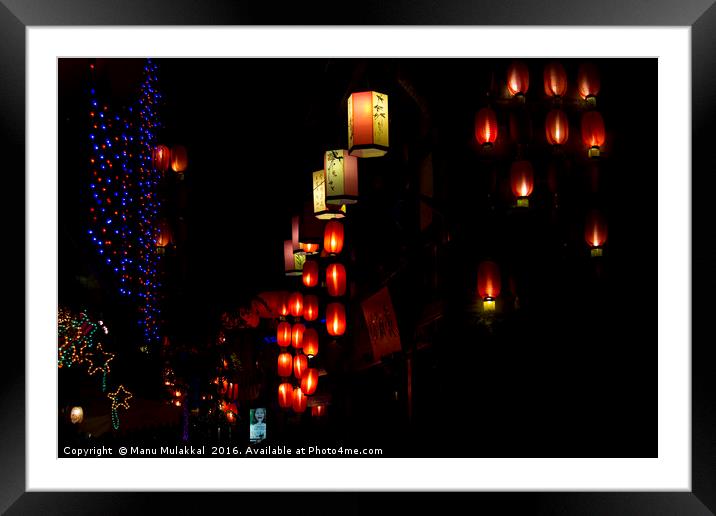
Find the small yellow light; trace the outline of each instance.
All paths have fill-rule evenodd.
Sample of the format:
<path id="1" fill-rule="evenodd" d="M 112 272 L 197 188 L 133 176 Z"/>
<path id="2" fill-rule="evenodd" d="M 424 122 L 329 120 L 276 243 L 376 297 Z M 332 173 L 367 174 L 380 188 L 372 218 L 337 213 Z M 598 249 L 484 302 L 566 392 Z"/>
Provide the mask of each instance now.
<path id="1" fill-rule="evenodd" d="M 603 249 L 599 247 L 595 247 L 591 249 L 591 257 L 599 257 L 603 256 Z"/>
<path id="2" fill-rule="evenodd" d="M 526 208 L 530 207 L 529 206 L 529 198 L 527 197 L 521 197 L 517 199 L 517 207 Z"/>
<path id="3" fill-rule="evenodd" d="M 494 312 L 495 310 L 496 304 L 494 299 L 488 298 L 483 301 L 483 310 L 486 312 Z"/>
<path id="4" fill-rule="evenodd" d="M 588 151 L 588 157 L 591 158 L 599 157 L 600 155 L 600 151 L 599 147 L 591 147 Z"/>

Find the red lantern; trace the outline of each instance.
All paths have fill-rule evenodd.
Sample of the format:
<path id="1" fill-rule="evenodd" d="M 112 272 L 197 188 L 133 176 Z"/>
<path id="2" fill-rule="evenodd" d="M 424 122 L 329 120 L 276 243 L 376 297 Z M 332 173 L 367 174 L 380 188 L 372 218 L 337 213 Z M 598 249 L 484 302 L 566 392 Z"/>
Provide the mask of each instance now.
<path id="1" fill-rule="evenodd" d="M 278 357 L 278 375 L 282 377 L 287 377 L 291 375 L 293 362 L 292 357 L 290 353 L 280 353 Z"/>
<path id="2" fill-rule="evenodd" d="M 319 312 L 318 297 L 314 295 L 304 295 L 304 305 L 303 316 L 306 321 L 314 321 L 318 318 Z"/>
<path id="3" fill-rule="evenodd" d="M 587 216 L 585 227 L 585 239 L 591 248 L 591 257 L 598 257 L 603 255 L 602 247 L 607 239 L 607 224 L 602 214 L 597 210 L 592 210 Z"/>
<path id="4" fill-rule="evenodd" d="M 305 411 L 307 407 L 307 400 L 306 395 L 302 392 L 301 388 L 297 388 L 293 390 L 292 403 L 292 407 L 295 413 L 301 413 Z"/>
<path id="5" fill-rule="evenodd" d="M 324 232 L 324 250 L 329 254 L 339 254 L 342 250 L 344 242 L 344 231 L 343 224 L 335 220 L 331 220 L 326 225 Z"/>
<path id="6" fill-rule="evenodd" d="M 490 107 L 486 107 L 477 112 L 475 123 L 475 136 L 479 144 L 483 146 L 484 149 L 489 149 L 496 140 L 498 133 L 498 129 L 496 113 Z"/>
<path id="7" fill-rule="evenodd" d="M 319 268 L 319 263 L 315 260 L 308 260 L 304 263 L 303 272 L 303 284 L 307 287 L 314 287 L 318 284 Z"/>
<path id="8" fill-rule="evenodd" d="M 534 175 L 532 166 L 530 162 L 526 160 L 519 160 L 512 163 L 510 172 L 512 192 L 517 198 L 517 207 L 529 207 L 529 197 L 533 189 Z"/>
<path id="9" fill-rule="evenodd" d="M 309 328 L 305 330 L 303 337 L 303 353 L 309 358 L 313 357 L 318 354 L 319 339 L 318 334 L 316 330 L 312 328 Z"/>
<path id="10" fill-rule="evenodd" d="M 326 272 L 326 282 L 328 294 L 333 297 L 341 296 L 345 294 L 346 290 L 346 270 L 344 265 L 339 263 L 333 263 L 328 265 Z"/>
<path id="11" fill-rule="evenodd" d="M 186 148 L 180 145 L 174 145 L 171 150 L 171 167 L 173 171 L 180 174 L 184 172 L 188 165 L 188 158 Z"/>
<path id="12" fill-rule="evenodd" d="M 569 126 L 566 114 L 561 109 L 552 109 L 547 115 L 545 123 L 545 129 L 547 140 L 551 145 L 562 145 L 567 141 L 569 134 Z"/>
<path id="13" fill-rule="evenodd" d="M 595 111 L 588 111 L 582 114 L 581 125 L 581 130 L 583 142 L 588 148 L 588 157 L 600 157 L 600 147 L 604 144 L 605 138 L 605 130 L 603 118 L 599 112 Z"/>
<path id="14" fill-rule="evenodd" d="M 284 321 L 278 324 L 277 335 L 277 342 L 280 347 L 286 347 L 290 345 L 292 332 L 290 323 Z"/>
<path id="15" fill-rule="evenodd" d="M 311 415 L 314 417 L 320 417 L 324 415 L 325 413 L 325 405 L 321 404 L 320 405 L 316 405 L 312 406 Z"/>
<path id="16" fill-rule="evenodd" d="M 293 398 L 293 386 L 289 383 L 284 382 L 280 384 L 278 388 L 278 394 L 279 406 L 282 408 L 288 408 L 292 406 Z"/>
<path id="17" fill-rule="evenodd" d="M 553 97 L 562 97 L 565 93 L 567 89 L 567 75 L 565 70 L 561 63 L 553 62 L 546 65 L 544 71 L 544 87 L 546 95 Z"/>
<path id="18" fill-rule="evenodd" d="M 329 303 L 326 308 L 326 324 L 329 335 L 334 336 L 340 336 L 345 333 L 346 325 L 346 313 L 343 304 L 334 302 L 335 303 Z"/>
<path id="19" fill-rule="evenodd" d="M 296 379 L 300 380 L 308 367 L 307 359 L 308 358 L 304 355 L 297 354 L 294 358 L 293 364 L 294 370 L 294 375 Z"/>
<path id="20" fill-rule="evenodd" d="M 168 147 L 164 145 L 157 145 L 152 154 L 152 159 L 155 169 L 163 173 L 167 171 L 169 167 L 170 159 L 170 151 Z"/>
<path id="21" fill-rule="evenodd" d="M 580 96 L 592 105 L 596 105 L 596 97 L 600 90 L 600 78 L 598 68 L 592 63 L 585 63 L 580 65 L 577 78 L 578 88 Z"/>
<path id="22" fill-rule="evenodd" d="M 299 292 L 295 292 L 290 295 L 289 302 L 289 309 L 292 316 L 296 317 L 300 317 L 303 313 L 303 295 Z"/>
<path id="23" fill-rule="evenodd" d="M 167 221 L 163 219 L 159 224 L 158 231 L 158 235 L 156 241 L 156 245 L 160 253 L 166 246 L 171 244 L 173 239 L 171 230 Z"/>
<path id="24" fill-rule="evenodd" d="M 349 150 L 351 155 L 363 158 L 384 156 L 388 152 L 389 138 L 388 95 L 373 91 L 351 93 L 348 102 L 348 134 Z"/>
<path id="25" fill-rule="evenodd" d="M 528 91 L 529 85 L 529 71 L 527 65 L 523 62 L 515 61 L 511 63 L 508 69 L 507 76 L 507 87 L 511 95 L 516 96 L 524 100 L 524 95 Z"/>
<path id="26" fill-rule="evenodd" d="M 315 254 L 319 251 L 320 244 L 316 243 L 305 243 L 301 242 L 300 245 L 301 250 L 306 254 Z"/>
<path id="27" fill-rule="evenodd" d="M 500 295 L 501 285 L 500 270 L 498 265 L 494 262 L 490 261 L 482 261 L 478 268 L 478 294 L 483 300 L 483 309 L 486 311 L 495 311 L 495 299 Z"/>
<path id="28" fill-rule="evenodd" d="M 302 376 L 301 383 L 301 391 L 307 395 L 311 395 L 314 394 L 317 388 L 318 382 L 318 370 L 314 368 L 308 368 Z"/>
<path id="29" fill-rule="evenodd" d="M 305 330 L 305 326 L 301 323 L 293 324 L 292 331 L 292 336 L 291 338 L 292 342 L 292 346 L 297 349 L 301 349 L 303 346 L 303 338 Z"/>

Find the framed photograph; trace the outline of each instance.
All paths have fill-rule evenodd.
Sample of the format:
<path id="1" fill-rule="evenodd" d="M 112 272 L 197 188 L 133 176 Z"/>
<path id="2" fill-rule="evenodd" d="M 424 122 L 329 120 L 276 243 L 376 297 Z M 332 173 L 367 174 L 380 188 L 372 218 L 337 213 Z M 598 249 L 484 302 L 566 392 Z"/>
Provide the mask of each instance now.
<path id="1" fill-rule="evenodd" d="M 712 275 L 709 212 L 710 174 L 690 172 L 715 166 L 708 144 L 716 129 L 713 104 L 716 7 L 695 1 L 658 3 L 645 14 L 638 2 L 574 7 L 451 2 L 439 11 L 368 6 L 360 13 L 300 8 L 251 10 L 222 0 L 205 9 L 175 1 L 169 9 L 113 3 L 99 8 L 82 1 L 22 3 L 6 1 L 0 9 L 5 77 L 0 87 L 8 175 L 25 195 L 25 349 L 8 345 L 3 453 L 3 509 L 10 513 L 131 511 L 158 496 L 168 511 L 187 511 L 186 491 L 196 492 L 190 506 L 203 511 L 231 502 L 208 492 L 247 493 L 257 491 L 352 491 L 351 504 L 368 508 L 376 491 L 471 492 L 479 505 L 516 504 L 531 512 L 709 514 L 716 509 L 712 346 L 696 330 L 705 324 Z"/>

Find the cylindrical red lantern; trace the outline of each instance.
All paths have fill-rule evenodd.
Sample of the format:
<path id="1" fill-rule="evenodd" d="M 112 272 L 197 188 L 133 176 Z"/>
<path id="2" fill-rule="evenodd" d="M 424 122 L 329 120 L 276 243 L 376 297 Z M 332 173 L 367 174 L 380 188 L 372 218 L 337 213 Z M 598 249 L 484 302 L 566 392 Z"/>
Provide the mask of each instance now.
<path id="1" fill-rule="evenodd" d="M 600 78 L 597 66 L 592 63 L 585 63 L 580 65 L 578 70 L 577 83 L 580 96 L 592 105 L 596 105 L 596 97 L 600 90 Z"/>
<path id="2" fill-rule="evenodd" d="M 319 266 L 318 261 L 314 260 L 308 260 L 304 263 L 303 270 L 303 284 L 307 287 L 314 287 L 318 284 L 319 270 Z"/>
<path id="3" fill-rule="evenodd" d="M 156 240 L 156 245 L 160 253 L 165 247 L 171 244 L 173 239 L 171 230 L 169 225 L 166 220 L 162 219 L 160 223 L 159 223 L 157 239 Z"/>
<path id="4" fill-rule="evenodd" d="M 280 292 L 279 297 L 278 312 L 280 316 L 284 317 L 288 316 L 290 312 L 289 305 L 289 300 L 290 294 L 287 292 Z"/>
<path id="5" fill-rule="evenodd" d="M 498 135 L 498 130 L 497 119 L 495 111 L 488 107 L 486 107 L 477 112 L 475 123 L 475 136 L 479 144 L 483 146 L 483 148 L 487 149 L 491 148 Z"/>
<path id="6" fill-rule="evenodd" d="M 301 413 L 305 411 L 307 407 L 307 399 L 306 395 L 302 392 L 301 387 L 294 389 L 292 399 L 292 407 L 295 413 Z"/>
<path id="7" fill-rule="evenodd" d="M 339 263 L 330 263 L 326 270 L 326 283 L 328 294 L 333 297 L 341 296 L 345 294 L 346 290 L 346 270 L 344 265 Z"/>
<path id="8" fill-rule="evenodd" d="M 482 261 L 478 268 L 478 294 L 483 300 L 483 309 L 486 311 L 495 311 L 495 299 L 499 296 L 501 288 L 501 280 L 499 267 L 495 262 L 489 261 Z"/>
<path id="9" fill-rule="evenodd" d="M 529 87 L 529 71 L 527 66 L 524 62 L 518 61 L 513 61 L 508 69 L 507 76 L 507 87 L 512 96 L 517 96 L 523 99 Z"/>
<path id="10" fill-rule="evenodd" d="M 547 140 L 551 145 L 562 145 L 567 141 L 569 134 L 569 124 L 566 114 L 561 109 L 552 109 L 547 115 L 545 123 L 545 129 Z"/>
<path id="11" fill-rule="evenodd" d="M 517 197 L 517 207 L 529 207 L 529 201 L 528 197 L 532 193 L 534 181 L 534 175 L 532 166 L 530 162 L 526 160 L 520 160 L 513 162 L 511 167 L 510 174 L 511 185 L 513 194 Z"/>
<path id="12" fill-rule="evenodd" d="M 310 358 L 318 354 L 319 344 L 319 338 L 318 334 L 316 330 L 312 328 L 305 329 L 303 336 L 303 352 L 306 356 Z"/>
<path id="13" fill-rule="evenodd" d="M 277 333 L 277 342 L 280 347 L 288 347 L 291 343 L 291 339 L 292 331 L 290 323 L 283 321 L 278 324 Z"/>
<path id="14" fill-rule="evenodd" d="M 308 368 L 302 376 L 301 381 L 301 388 L 302 392 L 308 395 L 314 394 L 317 388 L 318 382 L 318 370 L 314 368 Z"/>
<path id="15" fill-rule="evenodd" d="M 290 353 L 280 353 L 278 357 L 278 375 L 282 377 L 287 377 L 292 374 L 293 362 L 292 357 Z"/>
<path id="16" fill-rule="evenodd" d="M 187 152 L 185 147 L 180 145 L 174 145 L 171 150 L 171 167 L 174 172 L 179 173 L 183 173 L 186 169 L 188 165 L 188 159 Z"/>
<path id="17" fill-rule="evenodd" d="M 304 303 L 303 318 L 307 321 L 314 321 L 318 318 L 319 312 L 319 304 L 317 296 L 308 294 L 304 296 Z"/>
<path id="18" fill-rule="evenodd" d="M 152 158 L 153 164 L 155 169 L 163 173 L 167 171 L 169 167 L 170 161 L 170 151 L 168 147 L 164 145 L 157 145 L 154 150 L 152 154 Z"/>
<path id="19" fill-rule="evenodd" d="M 351 155 L 363 158 L 377 157 L 385 155 L 388 151 L 389 141 L 388 95 L 373 91 L 351 93 L 348 99 L 348 136 L 349 150 Z"/>
<path id="20" fill-rule="evenodd" d="M 330 254 L 338 254 L 342 251 L 344 242 L 344 228 L 342 223 L 335 220 L 330 220 L 326 225 L 324 232 L 324 250 Z"/>
<path id="21" fill-rule="evenodd" d="M 325 413 L 325 407 L 327 407 L 323 404 L 318 404 L 320 405 L 316 405 L 312 406 L 311 411 L 311 415 L 314 417 L 320 417 L 324 415 Z"/>
<path id="22" fill-rule="evenodd" d="M 293 365 L 294 371 L 294 375 L 296 379 L 300 380 L 308 367 L 307 356 L 299 354 L 294 357 Z"/>
<path id="23" fill-rule="evenodd" d="M 292 406 L 293 398 L 293 387 L 290 383 L 284 382 L 279 385 L 278 390 L 278 394 L 279 406 L 282 408 L 288 408 Z"/>
<path id="24" fill-rule="evenodd" d="M 605 128 L 603 119 L 600 113 L 596 111 L 588 111 L 582 114 L 581 123 L 581 130 L 583 142 L 588 148 L 588 157 L 600 157 L 600 147 L 604 144 L 605 138 Z"/>
<path id="25" fill-rule="evenodd" d="M 301 242 L 300 245 L 301 249 L 306 255 L 315 254 L 318 252 L 320 245 L 319 243 L 305 243 Z"/>
<path id="26" fill-rule="evenodd" d="M 300 350 L 303 346 L 303 339 L 305 330 L 305 326 L 301 323 L 293 324 L 292 331 L 291 342 L 293 347 Z"/>
<path id="27" fill-rule="evenodd" d="M 567 89 L 567 74 L 561 63 L 557 62 L 551 62 L 546 65 L 544 71 L 544 87 L 546 95 L 553 97 L 562 97 L 565 93 Z"/>
<path id="28" fill-rule="evenodd" d="M 344 334 L 346 329 L 346 316 L 345 307 L 340 303 L 335 302 L 333 303 L 329 303 L 326 308 L 326 325 L 329 335 L 334 336 L 340 336 Z"/>
<path id="29" fill-rule="evenodd" d="M 585 225 L 585 231 L 584 235 L 586 241 L 591 248 L 591 257 L 597 257 L 602 256 L 603 253 L 602 248 L 607 239 L 607 224 L 603 215 L 597 210 L 593 210 L 588 213 Z"/>
<path id="30" fill-rule="evenodd" d="M 289 309 L 292 316 L 297 317 L 302 316 L 303 312 L 303 295 L 299 292 L 295 292 L 290 295 L 289 302 Z"/>

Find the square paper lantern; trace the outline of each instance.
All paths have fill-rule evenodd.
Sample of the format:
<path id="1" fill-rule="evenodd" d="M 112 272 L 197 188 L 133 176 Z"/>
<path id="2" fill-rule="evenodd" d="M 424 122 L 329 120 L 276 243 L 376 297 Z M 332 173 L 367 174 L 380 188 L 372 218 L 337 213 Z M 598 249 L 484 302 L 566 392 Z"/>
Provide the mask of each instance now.
<path id="1" fill-rule="evenodd" d="M 299 223 L 299 245 L 304 253 L 309 254 L 314 254 L 318 253 L 323 237 L 323 222 L 314 216 L 313 209 L 313 205 L 310 201 L 305 204 Z"/>
<path id="2" fill-rule="evenodd" d="M 285 276 L 301 276 L 303 268 L 306 258 L 306 254 L 297 254 L 293 252 L 293 244 L 292 240 L 284 240 L 284 256 Z"/>
<path id="3" fill-rule="evenodd" d="M 349 151 L 351 155 L 363 158 L 378 157 L 385 155 L 388 151 L 389 143 L 388 95 L 372 91 L 352 93 L 348 100 L 348 133 Z"/>
<path id="4" fill-rule="evenodd" d="M 326 219 L 343 218 L 346 214 L 346 205 L 332 205 L 326 203 L 326 191 L 325 170 L 322 169 L 313 173 L 313 212 L 315 217 L 319 219 Z"/>
<path id="5" fill-rule="evenodd" d="M 325 153 L 324 163 L 325 177 L 326 203 L 329 205 L 339 205 L 352 204 L 357 202 L 358 194 L 358 160 L 355 156 L 351 156 L 346 150 L 330 150 Z"/>

